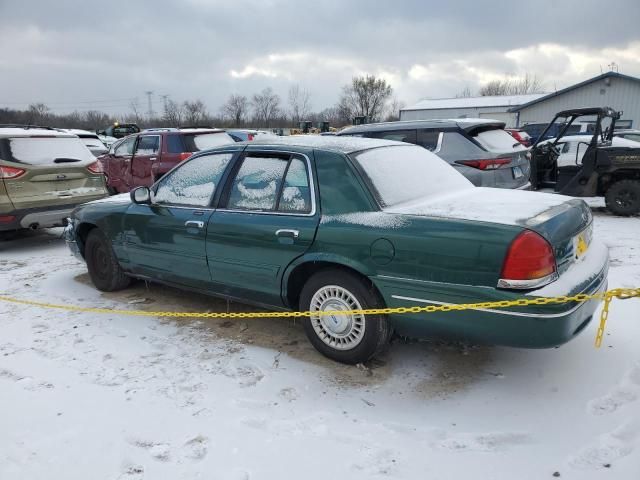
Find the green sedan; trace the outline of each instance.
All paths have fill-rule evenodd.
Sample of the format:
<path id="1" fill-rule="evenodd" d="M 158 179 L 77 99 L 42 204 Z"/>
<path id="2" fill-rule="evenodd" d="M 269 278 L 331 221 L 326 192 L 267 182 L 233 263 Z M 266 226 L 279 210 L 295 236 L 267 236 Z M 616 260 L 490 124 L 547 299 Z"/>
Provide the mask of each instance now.
<path id="1" fill-rule="evenodd" d="M 584 201 L 558 195 L 476 187 L 440 158 L 418 146 L 382 140 L 337 137 L 301 136 L 234 144 L 199 153 L 170 171 L 150 188 L 140 187 L 130 193 L 84 204 L 74 211 L 64 235 L 72 251 L 86 262 L 93 284 L 103 292 L 124 289 L 135 277 L 275 309 L 318 312 L 390 307 L 441 305 L 599 292 L 607 287 L 608 248 L 592 239 L 592 215 Z M 385 348 L 392 334 L 418 338 L 453 337 L 484 343 L 533 348 L 559 346 L 577 335 L 590 321 L 599 302 L 590 302 L 431 313 L 387 315 L 331 314 L 306 317 L 302 320 L 308 338 L 321 353 L 342 363 L 364 362 Z"/>

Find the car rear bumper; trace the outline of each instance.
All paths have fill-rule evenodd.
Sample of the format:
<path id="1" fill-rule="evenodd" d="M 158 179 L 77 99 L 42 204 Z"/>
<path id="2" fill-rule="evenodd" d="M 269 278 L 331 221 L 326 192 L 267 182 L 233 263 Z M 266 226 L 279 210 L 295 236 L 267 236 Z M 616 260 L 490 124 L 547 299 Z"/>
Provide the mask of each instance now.
<path id="1" fill-rule="evenodd" d="M 415 338 L 456 338 L 479 343 L 528 348 L 547 348 L 564 344 L 579 334 L 589 323 L 601 302 L 595 299 L 590 301 L 489 309 L 480 308 L 458 311 L 390 315 L 390 321 L 398 334 Z M 599 250 L 589 264 L 593 271 L 582 276 L 575 282 L 565 281 L 556 285 L 553 291 L 551 285 L 524 295 L 522 292 L 502 290 L 486 287 L 476 287 L 428 282 L 380 276 L 371 279 L 378 288 L 389 307 L 404 307 L 434 305 L 450 305 L 564 295 L 570 296 L 581 293 L 592 294 L 605 291 L 607 287 L 608 261 L 608 250 Z"/>
<path id="2" fill-rule="evenodd" d="M 3 214 L 3 216 L 12 217 L 14 218 L 10 221 L 0 223 L 0 231 L 9 231 L 30 228 L 46 228 L 58 226 L 64 226 L 73 209 L 86 201 L 97 199 L 92 197 L 77 203 L 64 205 L 31 208 L 11 211 Z"/>

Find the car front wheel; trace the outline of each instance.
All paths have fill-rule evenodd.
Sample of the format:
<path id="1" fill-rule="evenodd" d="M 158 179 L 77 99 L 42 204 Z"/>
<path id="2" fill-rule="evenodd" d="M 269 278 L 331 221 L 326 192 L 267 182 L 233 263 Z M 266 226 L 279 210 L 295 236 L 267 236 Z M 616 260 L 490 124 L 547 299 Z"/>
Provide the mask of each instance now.
<path id="1" fill-rule="evenodd" d="M 114 291 L 126 288 L 131 282 L 131 278 L 127 276 L 121 268 L 114 253 L 110 242 L 104 234 L 99 229 L 95 228 L 88 233 L 85 248 L 85 258 L 90 278 L 95 286 L 102 291 Z"/>
<path id="2" fill-rule="evenodd" d="M 640 181 L 636 180 L 619 180 L 609 187 L 605 195 L 606 207 L 614 214 L 622 216 L 628 216 L 640 213 Z"/>
<path id="3" fill-rule="evenodd" d="M 391 335 L 386 315 L 366 315 L 355 313 L 320 315 L 324 311 L 348 311 L 385 307 L 382 299 L 372 286 L 354 274 L 337 269 L 322 271 L 312 276 L 303 287 L 300 298 L 300 309 L 319 313 L 308 317 L 304 317 L 303 324 L 307 337 L 316 349 L 327 357 L 342 363 L 357 364 L 369 360 L 385 348 Z"/>

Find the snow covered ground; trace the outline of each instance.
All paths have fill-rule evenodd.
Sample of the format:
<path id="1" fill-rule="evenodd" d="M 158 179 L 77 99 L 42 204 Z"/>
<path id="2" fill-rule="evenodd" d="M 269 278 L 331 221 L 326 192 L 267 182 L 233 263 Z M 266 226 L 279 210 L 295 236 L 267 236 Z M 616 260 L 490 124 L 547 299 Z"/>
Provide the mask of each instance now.
<path id="1" fill-rule="evenodd" d="M 307 342 L 299 325 L 289 320 L 207 321 L 174 321 L 107 314 L 72 313 L 0 302 L 0 479 L 222 479 L 327 478 L 532 479 L 639 479 L 640 469 L 640 300 L 613 302 L 605 343 L 599 351 L 594 348 L 595 321 L 575 340 L 556 350 L 527 350 L 434 343 L 395 343 L 381 360 L 363 369 L 335 364 L 318 355 Z M 0 242 L 0 293 L 27 299 L 100 307 L 193 310 L 226 310 L 226 302 L 144 283 L 115 294 L 101 294 L 90 285 L 85 267 L 69 255 L 57 229 L 23 234 Z M 611 248 L 610 287 L 640 287 L 640 218 L 619 219 L 597 210 L 595 234 Z M 234 304 L 229 307 L 240 312 L 248 307 Z"/>

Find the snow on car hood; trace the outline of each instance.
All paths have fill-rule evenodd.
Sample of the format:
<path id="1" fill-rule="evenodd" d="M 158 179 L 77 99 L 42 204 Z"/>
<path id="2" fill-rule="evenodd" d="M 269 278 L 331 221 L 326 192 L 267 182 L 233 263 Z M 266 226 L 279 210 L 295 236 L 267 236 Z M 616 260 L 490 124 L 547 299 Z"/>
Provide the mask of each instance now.
<path id="1" fill-rule="evenodd" d="M 555 194 L 516 190 L 476 187 L 430 197 L 385 208 L 384 212 L 412 215 L 470 220 L 512 225 L 522 225 L 532 218 L 550 209 L 564 204 L 575 199 L 571 197 Z"/>

